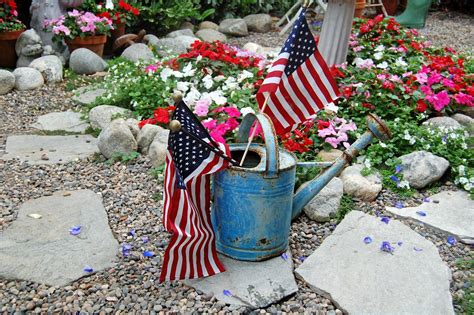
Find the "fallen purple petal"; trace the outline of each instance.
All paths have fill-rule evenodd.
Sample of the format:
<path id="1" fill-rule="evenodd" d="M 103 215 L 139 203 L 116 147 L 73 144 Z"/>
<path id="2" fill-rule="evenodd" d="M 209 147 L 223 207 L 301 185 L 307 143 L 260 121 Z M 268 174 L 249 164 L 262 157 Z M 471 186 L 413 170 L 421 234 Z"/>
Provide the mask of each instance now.
<path id="1" fill-rule="evenodd" d="M 223 290 L 223 294 L 230 297 L 232 296 L 232 293 L 228 290 Z"/>
<path id="2" fill-rule="evenodd" d="M 421 211 L 418 211 L 415 213 L 421 216 L 426 216 L 427 214 L 423 211 L 419 210 Z"/>
<path id="3" fill-rule="evenodd" d="M 305 256 L 301 256 L 297 259 L 299 259 L 299 261 L 304 262 L 306 258 Z"/>
<path id="4" fill-rule="evenodd" d="M 132 245 L 127 243 L 123 243 L 121 249 L 122 253 L 124 256 L 128 256 L 130 253 L 130 251 L 132 247 Z"/>
<path id="5" fill-rule="evenodd" d="M 383 241 L 381 245 L 380 250 L 381 250 L 385 252 L 391 253 L 392 254 L 394 250 L 394 246 L 393 248 L 388 241 Z"/>
<path id="6" fill-rule="evenodd" d="M 453 236 L 449 235 L 447 239 L 448 244 L 451 244 L 449 245 L 454 246 L 457 242 L 456 238 Z"/>
<path id="7" fill-rule="evenodd" d="M 155 255 L 154 252 L 150 251 L 144 251 L 143 255 L 145 256 L 143 257 L 153 257 Z"/>
<path id="8" fill-rule="evenodd" d="M 402 202 L 399 201 L 395 203 L 395 207 L 399 209 L 404 208 L 404 206 Z"/>
<path id="9" fill-rule="evenodd" d="M 378 218 L 380 215 L 380 211 L 376 211 L 375 214 Z"/>
<path id="10" fill-rule="evenodd" d="M 418 252 L 420 252 L 424 250 L 422 248 L 414 247 L 413 248 L 414 250 Z"/>
<path id="11" fill-rule="evenodd" d="M 403 242 L 401 241 L 400 240 L 397 244 L 398 246 L 402 246 Z"/>
<path id="12" fill-rule="evenodd" d="M 382 217 L 381 220 L 383 222 L 386 224 L 388 224 L 390 220 L 390 218 L 386 217 Z"/>
<path id="13" fill-rule="evenodd" d="M 87 266 L 84 267 L 84 272 L 88 272 L 89 273 L 93 272 L 93 268 L 87 265 Z"/>
<path id="14" fill-rule="evenodd" d="M 395 173 L 400 173 L 401 169 L 402 171 L 402 166 L 400 165 L 396 165 L 395 168 Z"/>
<path id="15" fill-rule="evenodd" d="M 81 232 L 81 228 L 83 227 L 79 226 L 74 226 L 69 229 L 70 234 L 75 236 L 76 235 L 80 234 Z"/>
<path id="16" fill-rule="evenodd" d="M 136 235 L 135 229 L 131 229 L 129 232 L 129 234 L 130 236 L 135 237 Z"/>
<path id="17" fill-rule="evenodd" d="M 424 197 L 426 198 L 423 198 L 423 202 L 427 202 L 426 203 L 430 202 L 430 199 L 428 197 Z"/>
<path id="18" fill-rule="evenodd" d="M 281 256 L 283 260 L 288 261 L 288 257 L 287 253 L 282 253 Z"/>
<path id="19" fill-rule="evenodd" d="M 370 236 L 366 236 L 363 240 L 365 244 L 369 244 L 372 243 L 373 240 L 372 239 Z"/>
<path id="20" fill-rule="evenodd" d="M 141 239 L 143 243 L 147 243 L 149 240 L 148 236 L 142 236 Z"/>
<path id="21" fill-rule="evenodd" d="M 390 176 L 390 179 L 394 182 L 398 184 L 400 182 L 399 178 L 395 175 L 391 175 L 393 176 Z"/>

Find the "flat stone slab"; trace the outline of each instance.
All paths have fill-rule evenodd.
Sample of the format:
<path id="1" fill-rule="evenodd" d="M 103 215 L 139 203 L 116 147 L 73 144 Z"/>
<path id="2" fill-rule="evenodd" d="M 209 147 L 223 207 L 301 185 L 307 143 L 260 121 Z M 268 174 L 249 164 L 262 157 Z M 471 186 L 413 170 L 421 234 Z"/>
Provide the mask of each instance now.
<path id="1" fill-rule="evenodd" d="M 393 207 L 386 207 L 387 210 L 395 215 L 407 218 L 412 218 L 417 221 L 421 222 L 434 228 L 455 236 L 461 241 L 468 244 L 474 244 L 474 201 L 470 199 L 469 194 L 464 191 L 444 191 L 429 197 L 430 202 L 425 202 L 417 207 L 409 207 L 400 209 Z"/>
<path id="2" fill-rule="evenodd" d="M 32 125 L 32 127 L 39 130 L 48 131 L 62 131 L 80 133 L 84 133 L 87 129 L 89 127 L 89 123 L 82 119 L 82 114 L 77 112 L 68 111 L 64 112 L 53 112 L 45 115 L 39 116 L 37 122 Z"/>
<path id="3" fill-rule="evenodd" d="M 75 94 L 72 98 L 73 102 L 77 103 L 81 105 L 89 105 L 95 102 L 95 100 L 99 97 L 103 96 L 107 91 L 107 90 L 99 88 L 93 89 L 95 88 L 87 87 L 82 87 L 73 92 Z"/>
<path id="4" fill-rule="evenodd" d="M 226 268 L 225 272 L 210 277 L 193 280 L 186 280 L 185 284 L 205 293 L 214 295 L 219 300 L 225 303 L 229 304 L 246 306 L 252 308 L 262 308 L 274 303 L 298 291 L 298 288 L 293 273 L 293 265 L 290 252 L 288 250 L 286 260 L 279 256 L 262 262 L 248 262 L 235 260 L 219 254 L 219 258 Z M 228 295 L 224 295 L 224 290 L 229 291 Z"/>
<path id="5" fill-rule="evenodd" d="M 45 164 L 66 163 L 78 159 L 85 158 L 99 151 L 97 145 L 97 139 L 89 135 L 53 136 L 21 135 L 8 136 L 6 143 L 6 154 L 0 158 L 4 160 L 9 160 L 17 158 L 23 163 L 25 161 L 30 164 Z"/>
<path id="6" fill-rule="evenodd" d="M 391 220 L 386 224 L 378 217 L 372 216 L 359 211 L 350 211 L 331 235 L 326 238 L 318 249 L 303 262 L 295 271 L 314 291 L 332 300 L 339 309 L 348 314 L 454 314 L 451 295 L 449 290 L 451 273 L 447 265 L 442 261 L 434 244 L 424 238 L 399 221 Z M 393 248 L 393 253 L 382 251 L 380 248 L 383 241 L 388 241 Z M 371 242 L 363 242 L 367 236 L 371 238 Z"/>
<path id="7" fill-rule="evenodd" d="M 0 236 L 0 278 L 27 280 L 57 286 L 61 286 L 89 274 L 83 270 L 87 266 L 92 267 L 95 272 L 113 266 L 119 249 L 118 243 L 111 232 L 101 198 L 91 190 L 79 190 L 69 192 L 61 191 L 49 196 L 27 201 L 20 207 L 17 218 Z M 75 236 L 70 234 L 69 229 L 74 226 L 81 226 L 80 233 Z M 28 216 L 33 214 L 42 215 L 39 219 Z"/>

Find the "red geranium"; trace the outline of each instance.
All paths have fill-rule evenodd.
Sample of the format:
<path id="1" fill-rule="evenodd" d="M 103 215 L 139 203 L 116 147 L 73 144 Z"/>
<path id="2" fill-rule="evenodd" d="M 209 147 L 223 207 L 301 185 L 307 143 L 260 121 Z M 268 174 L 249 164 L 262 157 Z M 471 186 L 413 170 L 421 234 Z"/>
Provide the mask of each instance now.
<path id="1" fill-rule="evenodd" d="M 427 107 L 426 103 L 422 100 L 418 100 L 416 109 L 417 109 L 418 112 L 422 113 L 426 111 Z"/>

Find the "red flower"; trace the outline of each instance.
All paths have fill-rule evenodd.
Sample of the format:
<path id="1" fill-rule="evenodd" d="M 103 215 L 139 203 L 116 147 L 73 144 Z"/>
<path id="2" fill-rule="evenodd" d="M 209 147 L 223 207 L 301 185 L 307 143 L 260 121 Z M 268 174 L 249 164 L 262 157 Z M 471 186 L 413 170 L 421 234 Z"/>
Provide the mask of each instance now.
<path id="1" fill-rule="evenodd" d="M 350 98 L 350 97 L 352 93 L 352 87 L 350 86 L 346 86 L 342 88 L 343 94 L 347 99 Z"/>
<path id="2" fill-rule="evenodd" d="M 154 111 L 154 117 L 158 123 L 162 123 L 166 124 L 169 123 L 170 119 L 169 118 L 169 111 L 165 108 L 159 108 Z"/>
<path id="3" fill-rule="evenodd" d="M 360 28 L 360 33 L 363 34 L 368 33 L 371 29 L 371 27 L 367 24 L 365 23 L 361 25 Z"/>
<path id="4" fill-rule="evenodd" d="M 383 20 L 384 16 L 383 14 L 381 14 L 377 15 L 374 19 L 374 22 L 377 23 L 379 23 Z"/>
<path id="5" fill-rule="evenodd" d="M 329 127 L 330 126 L 330 122 L 328 121 L 318 120 L 317 122 L 317 126 L 318 130 L 321 130 Z"/>
<path id="6" fill-rule="evenodd" d="M 388 81 L 384 81 L 382 84 L 382 87 L 391 91 L 394 90 L 395 86 L 392 82 Z"/>
<path id="7" fill-rule="evenodd" d="M 362 106 L 365 108 L 371 109 L 371 110 L 375 109 L 375 106 L 369 103 L 364 103 L 366 102 L 362 103 Z"/>
<path id="8" fill-rule="evenodd" d="M 427 107 L 426 103 L 422 100 L 420 100 L 422 99 L 418 100 L 416 108 L 418 112 L 422 113 L 426 111 Z"/>

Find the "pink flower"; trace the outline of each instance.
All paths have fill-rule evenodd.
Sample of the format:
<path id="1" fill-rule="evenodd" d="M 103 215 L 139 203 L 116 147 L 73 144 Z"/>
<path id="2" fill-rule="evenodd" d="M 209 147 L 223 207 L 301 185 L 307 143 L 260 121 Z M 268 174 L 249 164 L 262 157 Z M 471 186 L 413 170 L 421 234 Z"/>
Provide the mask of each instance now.
<path id="1" fill-rule="evenodd" d="M 387 77 L 387 75 L 383 74 L 379 74 L 377 75 L 377 79 L 378 79 L 382 81 L 386 79 Z"/>
<path id="2" fill-rule="evenodd" d="M 354 52 L 360 52 L 363 48 L 363 46 L 357 46 L 352 48 Z"/>
<path id="3" fill-rule="evenodd" d="M 155 71 L 159 68 L 157 67 L 159 66 L 151 64 L 149 65 L 145 68 L 145 72 L 152 73 L 157 72 Z"/>
<path id="4" fill-rule="evenodd" d="M 211 103 L 210 99 L 202 99 L 197 101 L 195 106 L 194 113 L 197 115 L 202 117 L 207 115 L 209 111 L 209 107 Z"/>
<path id="5" fill-rule="evenodd" d="M 371 94 L 370 95 L 370 90 L 369 92 L 368 90 L 364 92 L 364 97 L 365 95 L 366 99 L 370 98 Z"/>
<path id="6" fill-rule="evenodd" d="M 233 107 L 226 107 L 222 110 L 225 112 L 230 116 L 228 117 L 239 117 L 241 113 L 240 112 L 237 108 Z"/>
<path id="7" fill-rule="evenodd" d="M 470 95 L 465 94 L 461 92 L 461 93 L 456 94 L 454 97 L 455 101 L 459 104 L 469 106 L 474 106 L 474 97 Z"/>
<path id="8" fill-rule="evenodd" d="M 334 128 L 332 124 L 327 128 L 323 128 L 325 129 L 318 130 L 318 136 L 322 137 L 323 138 L 332 135 L 336 135 L 336 130 L 335 132 Z"/>
<path id="9" fill-rule="evenodd" d="M 430 86 L 436 83 L 440 82 L 443 77 L 437 72 L 434 72 L 428 77 L 427 82 L 429 86 L 430 84 Z"/>
<path id="10" fill-rule="evenodd" d="M 428 95 L 425 99 L 432 104 L 434 109 L 439 112 L 440 111 L 450 103 L 450 98 L 446 90 L 436 94 Z"/>
<path id="11" fill-rule="evenodd" d="M 216 128 L 217 124 L 217 120 L 209 118 L 209 119 L 202 121 L 203 126 L 208 130 L 210 131 Z"/>
<path id="12" fill-rule="evenodd" d="M 352 47 L 359 45 L 358 44 L 358 42 L 354 40 L 350 40 L 352 41 L 349 41 L 349 46 Z"/>
<path id="13" fill-rule="evenodd" d="M 434 94 L 433 93 L 433 92 L 431 88 L 431 87 L 425 85 L 421 85 L 423 86 L 420 86 L 420 89 L 426 96 Z"/>
<path id="14" fill-rule="evenodd" d="M 226 124 L 229 131 L 233 131 L 235 129 L 239 126 L 239 124 L 237 120 L 234 118 L 232 117 L 228 119 L 225 123 Z"/>
<path id="15" fill-rule="evenodd" d="M 69 36 L 71 32 L 69 28 L 63 25 L 61 25 L 53 27 L 52 31 L 54 34 L 58 34 L 62 33 L 66 35 L 67 36 Z"/>
<path id="16" fill-rule="evenodd" d="M 69 16 L 74 17 L 78 17 L 82 14 L 77 10 L 75 9 L 67 13 Z"/>
<path id="17" fill-rule="evenodd" d="M 390 81 L 395 82 L 400 82 L 401 80 L 399 76 L 397 75 L 391 75 L 389 79 Z"/>
<path id="18" fill-rule="evenodd" d="M 325 142 L 329 143 L 333 148 L 337 148 L 337 147 L 340 142 L 337 138 L 333 137 L 327 137 L 326 139 L 325 137 Z"/>
<path id="19" fill-rule="evenodd" d="M 357 127 L 355 123 L 354 122 L 350 122 L 350 123 L 342 125 L 339 130 L 340 134 L 341 132 L 346 133 L 348 131 L 353 131 L 357 129 Z"/>
<path id="20" fill-rule="evenodd" d="M 412 75 L 412 74 L 411 70 L 410 72 L 403 73 L 402 76 L 403 78 L 408 77 Z"/>
<path id="21" fill-rule="evenodd" d="M 455 85 L 453 81 L 448 79 L 442 79 L 442 81 L 441 81 L 443 85 L 449 88 L 455 88 Z"/>
<path id="22" fill-rule="evenodd" d="M 416 81 L 421 84 L 423 84 L 427 83 L 427 79 L 428 77 L 426 73 L 418 73 L 414 76 L 416 77 Z"/>

